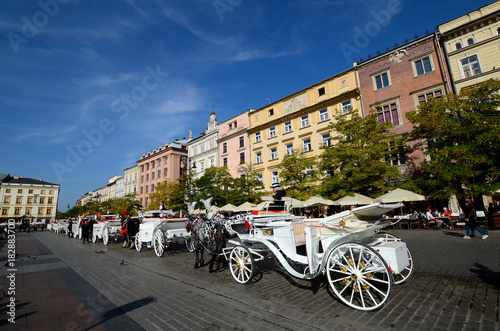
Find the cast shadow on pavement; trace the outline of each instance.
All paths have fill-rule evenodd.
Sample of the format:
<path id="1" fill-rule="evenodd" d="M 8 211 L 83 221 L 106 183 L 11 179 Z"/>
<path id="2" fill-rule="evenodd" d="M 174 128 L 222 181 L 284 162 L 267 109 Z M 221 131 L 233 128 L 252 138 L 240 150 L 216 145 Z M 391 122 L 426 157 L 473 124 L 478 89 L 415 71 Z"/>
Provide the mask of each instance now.
<path id="1" fill-rule="evenodd" d="M 149 296 L 133 301 L 129 303 L 116 307 L 104 313 L 96 318 L 99 322 L 96 324 L 89 327 L 84 330 L 90 330 L 97 326 L 113 319 L 124 315 L 134 310 L 145 306 L 156 301 L 155 297 Z"/>
<path id="2" fill-rule="evenodd" d="M 489 285 L 494 286 L 495 289 L 498 290 L 500 289 L 500 272 L 497 272 L 493 271 L 489 268 L 479 263 L 475 263 L 473 268 L 470 269 L 470 271 L 478 276 L 481 280 Z"/>

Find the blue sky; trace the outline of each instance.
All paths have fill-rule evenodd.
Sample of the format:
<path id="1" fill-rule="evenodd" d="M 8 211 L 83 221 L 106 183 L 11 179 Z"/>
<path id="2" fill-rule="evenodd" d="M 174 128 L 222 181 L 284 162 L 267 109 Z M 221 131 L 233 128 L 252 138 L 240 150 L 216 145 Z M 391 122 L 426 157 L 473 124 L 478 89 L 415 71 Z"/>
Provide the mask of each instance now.
<path id="1" fill-rule="evenodd" d="M 207 122 L 210 112 L 214 110 L 220 123 L 251 108 L 258 108 L 341 72 L 352 67 L 352 63 L 418 34 L 434 30 L 436 26 L 487 4 L 492 1 L 368 0 L 271 0 L 267 1 L 247 0 L 111 0 L 105 1 L 51 0 L 31 1 L 0 1 L 0 141 L 1 145 L 0 172 L 61 184 L 59 210 L 65 211 L 69 203 L 72 207 L 79 196 L 105 185 L 109 178 L 136 164 L 142 154 L 178 138 L 187 137 L 191 129 L 195 138 Z"/>

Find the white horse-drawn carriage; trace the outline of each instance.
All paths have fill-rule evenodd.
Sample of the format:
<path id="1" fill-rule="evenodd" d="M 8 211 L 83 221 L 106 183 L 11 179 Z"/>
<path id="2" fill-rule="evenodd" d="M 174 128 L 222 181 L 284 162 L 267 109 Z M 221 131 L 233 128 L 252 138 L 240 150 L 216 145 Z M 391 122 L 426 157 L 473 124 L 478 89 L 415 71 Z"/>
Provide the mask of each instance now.
<path id="1" fill-rule="evenodd" d="M 121 219 L 116 215 L 103 215 L 93 224 L 92 233 L 92 242 L 95 243 L 99 239 L 103 240 L 104 245 L 108 245 L 109 241 L 119 235 L 121 228 Z"/>
<path id="2" fill-rule="evenodd" d="M 52 228 L 54 232 L 58 234 L 61 233 L 68 234 L 68 220 L 66 219 L 59 219 L 61 220 L 57 220 L 56 223 L 53 224 Z"/>
<path id="3" fill-rule="evenodd" d="M 135 236 L 135 247 L 138 252 L 140 252 L 145 244 L 149 248 L 153 246 L 155 253 L 158 257 L 162 257 L 166 249 L 175 241 L 184 243 L 189 240 L 189 236 L 186 230 L 187 217 L 174 217 L 174 214 L 170 211 L 164 210 L 166 211 L 146 211 L 142 217 L 142 220 L 139 226 L 139 231 Z"/>
<path id="4" fill-rule="evenodd" d="M 232 277 L 239 283 L 244 284 L 251 281 L 255 270 L 255 263 L 269 257 L 273 257 L 277 265 L 293 276 L 302 279 L 312 279 L 320 275 L 326 274 L 329 285 L 337 297 L 344 303 L 353 308 L 363 310 L 372 310 L 380 308 L 388 299 L 393 285 L 404 282 L 413 272 L 413 264 L 412 257 L 405 243 L 393 236 L 379 234 L 380 229 L 392 224 L 380 217 L 383 213 L 399 208 L 401 204 L 384 205 L 372 204 L 336 214 L 325 218 L 310 219 L 285 213 L 264 211 L 255 215 L 247 215 L 243 222 L 231 222 L 229 231 L 234 231 L 235 239 L 228 240 L 232 247 L 224 248 L 223 253 L 228 261 Z"/>

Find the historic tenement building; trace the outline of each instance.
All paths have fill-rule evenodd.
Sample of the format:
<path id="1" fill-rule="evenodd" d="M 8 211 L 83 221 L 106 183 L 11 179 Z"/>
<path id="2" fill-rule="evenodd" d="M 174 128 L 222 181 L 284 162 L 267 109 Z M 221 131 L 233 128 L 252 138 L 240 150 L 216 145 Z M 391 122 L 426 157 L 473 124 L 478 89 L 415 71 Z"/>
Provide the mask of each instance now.
<path id="1" fill-rule="evenodd" d="M 443 37 L 444 48 L 448 58 L 453 83 L 455 88 L 455 92 L 459 93 L 462 88 L 476 84 L 492 78 L 496 79 L 500 79 L 500 1 L 495 2 L 480 8 L 467 14 L 440 25 L 438 28 Z"/>
<path id="2" fill-rule="evenodd" d="M 182 140 L 177 140 L 168 144 L 161 146 L 154 150 L 142 155 L 139 161 L 137 161 L 138 171 L 138 181 L 137 185 L 138 193 L 137 197 L 141 205 L 146 208 L 150 202 L 149 194 L 155 191 L 155 187 L 159 184 L 167 181 L 176 182 L 184 170 L 187 158 L 187 141 L 184 137 Z"/>
<path id="3" fill-rule="evenodd" d="M 205 169 L 212 167 L 219 167 L 219 152 L 217 143 L 219 131 L 219 124 L 215 112 L 212 112 L 209 117 L 209 121 L 198 137 L 194 139 L 190 139 L 187 144 L 189 153 L 189 162 L 194 178 L 200 178 L 204 173 Z"/>
<path id="4" fill-rule="evenodd" d="M 38 180 L 29 178 L 24 178 L 21 176 L 11 176 L 8 174 L 0 174 L 0 198 L 1 222 L 5 222 L 9 219 L 23 220 L 28 221 L 33 224 L 55 220 L 57 208 L 60 185 L 43 181 L 42 179 Z"/>
<path id="5" fill-rule="evenodd" d="M 249 111 L 250 122 L 249 135 L 250 139 L 251 161 L 254 165 L 254 169 L 263 183 L 263 189 L 267 191 L 272 184 L 280 181 L 278 166 L 286 154 L 290 154 L 298 149 L 304 152 L 307 157 L 318 157 L 321 153 L 321 146 L 330 144 L 330 131 L 329 126 L 332 121 L 332 116 L 339 112 L 346 115 L 353 111 L 360 111 L 361 106 L 356 74 L 353 68 L 337 75 L 322 81 L 259 109 Z"/>
<path id="6" fill-rule="evenodd" d="M 124 169 L 124 194 L 126 195 L 132 193 L 136 193 L 137 191 L 138 168 L 138 167 L 139 166 L 135 165 L 126 169 Z"/>
<path id="7" fill-rule="evenodd" d="M 365 117 L 372 111 L 376 114 L 380 123 L 389 122 L 393 124 L 392 133 L 396 135 L 412 131 L 412 124 L 405 118 L 408 112 L 415 111 L 421 102 L 425 102 L 431 98 L 438 98 L 452 91 L 452 86 L 448 74 L 448 70 L 443 51 L 438 42 L 435 33 L 431 33 L 422 37 L 404 44 L 399 47 L 389 50 L 377 56 L 355 65 L 358 74 L 362 100 L 362 106 Z M 402 172 L 407 169 L 410 164 L 410 158 L 402 151 L 399 155 L 397 160 L 392 161 Z M 416 153 L 412 155 L 417 163 L 423 160 L 423 153 Z"/>
<path id="8" fill-rule="evenodd" d="M 219 125 L 218 143 L 219 151 L 219 165 L 222 167 L 227 166 L 229 172 L 233 178 L 241 177 L 241 170 L 247 169 L 250 162 L 250 145 L 248 133 L 249 123 L 249 119 L 248 115 L 249 111 L 244 112 L 220 124 Z"/>

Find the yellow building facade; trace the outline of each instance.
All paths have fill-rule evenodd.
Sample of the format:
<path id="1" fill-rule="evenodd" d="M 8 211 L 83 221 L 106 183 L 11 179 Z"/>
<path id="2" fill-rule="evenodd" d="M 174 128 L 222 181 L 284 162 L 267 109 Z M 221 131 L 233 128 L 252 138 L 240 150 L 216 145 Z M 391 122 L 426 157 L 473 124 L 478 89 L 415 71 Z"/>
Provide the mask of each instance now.
<path id="1" fill-rule="evenodd" d="M 500 78 L 500 1 L 495 2 L 438 26 L 439 32 L 442 34 L 444 47 L 448 58 L 452 78 L 457 94 L 464 87 L 473 85 L 487 80 L 492 78 L 496 79 Z"/>
<path id="2" fill-rule="evenodd" d="M 268 190 L 273 183 L 280 181 L 279 174 L 279 164 L 286 155 L 298 149 L 304 152 L 306 156 L 313 158 L 317 157 L 322 153 L 321 145 L 330 144 L 331 133 L 329 126 L 333 122 L 333 117 L 338 111 L 347 114 L 353 111 L 361 112 L 361 103 L 358 86 L 358 80 L 354 68 L 346 71 L 263 107 L 249 112 L 250 126 L 249 130 L 251 162 L 255 171 L 263 184 L 261 189 Z"/>

